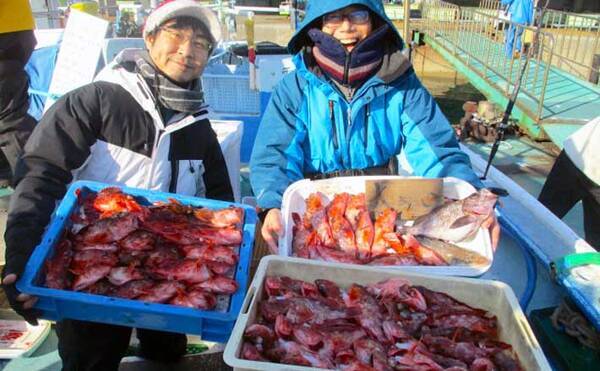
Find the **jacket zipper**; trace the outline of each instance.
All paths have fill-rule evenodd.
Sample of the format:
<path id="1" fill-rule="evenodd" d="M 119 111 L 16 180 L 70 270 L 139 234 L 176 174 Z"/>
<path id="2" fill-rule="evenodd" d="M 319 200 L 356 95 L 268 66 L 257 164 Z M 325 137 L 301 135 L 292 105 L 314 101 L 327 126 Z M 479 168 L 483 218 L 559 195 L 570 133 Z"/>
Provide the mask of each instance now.
<path id="1" fill-rule="evenodd" d="M 350 64 L 350 54 L 348 53 L 346 54 L 344 70 L 343 83 L 344 85 L 348 85 L 349 66 Z"/>
<path id="2" fill-rule="evenodd" d="M 370 106 L 368 103 L 365 107 L 365 114 L 364 129 L 365 143 L 364 147 L 365 149 L 368 148 L 368 131 L 370 112 Z"/>
<path id="3" fill-rule="evenodd" d="M 154 146 L 152 150 L 151 160 L 151 164 L 150 169 L 148 173 L 147 186 L 148 190 L 152 186 L 152 182 L 155 165 L 155 157 L 156 157 L 160 142 L 166 130 L 160 129 L 156 132 Z"/>
<path id="4" fill-rule="evenodd" d="M 331 125 L 332 125 L 333 139 L 334 149 L 338 149 L 339 145 L 338 140 L 337 129 L 335 121 L 334 105 L 334 101 L 330 99 L 329 104 L 329 109 Z"/>

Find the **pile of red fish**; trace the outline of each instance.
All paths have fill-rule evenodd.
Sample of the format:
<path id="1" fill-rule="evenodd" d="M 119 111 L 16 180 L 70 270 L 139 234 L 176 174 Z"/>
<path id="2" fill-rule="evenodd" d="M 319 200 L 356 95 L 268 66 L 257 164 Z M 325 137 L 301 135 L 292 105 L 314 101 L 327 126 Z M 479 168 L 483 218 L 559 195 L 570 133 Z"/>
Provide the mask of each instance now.
<path id="1" fill-rule="evenodd" d="M 298 213 L 291 213 L 294 222 L 292 247 L 294 255 L 299 257 L 334 262 L 375 265 L 446 265 L 446 262 L 436 255 L 433 251 L 422 245 L 411 235 L 401 235 L 396 232 L 395 224 L 398 212 L 391 208 L 383 210 L 373 221 L 367 208 L 364 193 L 353 195 L 346 193 L 336 194 L 332 201 L 326 206 L 322 193 L 313 193 L 306 199 L 306 210 L 302 218 Z"/>
<path id="2" fill-rule="evenodd" d="M 511 346 L 497 340 L 497 319 L 486 311 L 468 306 L 443 293 L 432 291 L 422 286 L 412 286 L 407 280 L 395 278 L 367 286 L 353 284 L 345 291 L 331 281 L 317 280 L 312 283 L 284 277 L 271 276 L 266 278 L 264 286 L 266 297 L 259 305 L 256 322 L 246 328 L 240 357 L 248 360 L 300 365 L 328 369 L 353 370 L 467 370 L 471 371 L 520 370 L 519 362 L 513 354 Z"/>
<path id="3" fill-rule="evenodd" d="M 56 246 L 54 256 L 45 263 L 46 275 L 45 285 L 50 288 L 65 289 L 158 303 L 166 303 L 202 309 L 213 309 L 217 303 L 217 295 L 229 295 L 238 290 L 237 282 L 232 278 L 239 258 L 238 249 L 242 241 L 243 209 L 233 207 L 217 210 L 185 206 L 172 199 L 168 203 L 142 206 L 132 197 L 123 193 L 118 188 L 112 187 L 80 198 L 80 209 L 72 215 L 73 226 Z"/>

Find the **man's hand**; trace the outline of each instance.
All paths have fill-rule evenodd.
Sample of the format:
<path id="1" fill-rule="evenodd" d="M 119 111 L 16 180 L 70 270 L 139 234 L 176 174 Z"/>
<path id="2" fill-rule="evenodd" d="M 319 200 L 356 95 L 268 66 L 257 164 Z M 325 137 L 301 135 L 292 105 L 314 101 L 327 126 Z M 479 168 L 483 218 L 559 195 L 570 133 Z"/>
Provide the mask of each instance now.
<path id="1" fill-rule="evenodd" d="M 493 252 L 495 252 L 497 248 L 500 238 L 501 227 L 494 212 L 482 223 L 482 227 L 487 228 L 490 233 L 491 241 Z"/>
<path id="2" fill-rule="evenodd" d="M 279 237 L 283 234 L 283 226 L 281 213 L 280 209 L 270 209 L 266 216 L 261 230 L 261 234 L 270 249 L 271 253 L 276 254 L 278 253 L 278 246 L 277 246 Z"/>
<path id="3" fill-rule="evenodd" d="M 26 294 L 20 293 L 16 288 L 15 284 L 18 278 L 16 274 L 12 273 L 8 273 L 2 280 L 2 285 L 8 300 L 11 307 L 29 323 L 32 325 L 37 326 L 37 317 L 39 316 L 39 312 L 33 308 L 38 299 L 36 297 Z M 6 267 L 4 272 L 6 274 Z"/>

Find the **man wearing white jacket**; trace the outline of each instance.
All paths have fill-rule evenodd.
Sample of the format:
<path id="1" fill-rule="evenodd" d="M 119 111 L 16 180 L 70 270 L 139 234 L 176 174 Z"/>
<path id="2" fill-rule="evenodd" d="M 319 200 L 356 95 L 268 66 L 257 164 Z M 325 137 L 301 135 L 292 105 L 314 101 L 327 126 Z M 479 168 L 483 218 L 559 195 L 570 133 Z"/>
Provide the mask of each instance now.
<path id="1" fill-rule="evenodd" d="M 557 216 L 561 219 L 579 201 L 583 201 L 585 240 L 596 249 L 600 249 L 600 116 L 588 123 L 573 134 L 564 143 L 564 149 L 558 157 L 544 185 L 538 200 Z"/>
<path id="2" fill-rule="evenodd" d="M 6 246 L 6 264 L 2 273 L 2 283 L 11 307 L 31 323 L 36 322 L 35 297 L 18 292 L 14 284 L 42 235 L 57 201 L 62 198 L 69 183 L 80 179 L 209 198 L 232 201 L 233 196 L 225 162 L 216 135 L 210 125 L 199 78 L 213 48 L 222 37 L 216 14 L 192 0 L 166 1 L 149 15 L 144 28 L 145 50 L 125 50 L 97 76 L 96 81 L 64 95 L 47 112 L 32 133 L 16 171 L 15 181 L 17 185 L 11 201 L 5 236 Z M 65 319 L 57 322 L 58 349 L 64 371 L 116 371 L 129 345 L 132 329 L 127 327 Z M 143 329 L 135 331 L 140 342 L 139 356 L 161 362 L 174 362 L 186 352 L 186 335 Z"/>

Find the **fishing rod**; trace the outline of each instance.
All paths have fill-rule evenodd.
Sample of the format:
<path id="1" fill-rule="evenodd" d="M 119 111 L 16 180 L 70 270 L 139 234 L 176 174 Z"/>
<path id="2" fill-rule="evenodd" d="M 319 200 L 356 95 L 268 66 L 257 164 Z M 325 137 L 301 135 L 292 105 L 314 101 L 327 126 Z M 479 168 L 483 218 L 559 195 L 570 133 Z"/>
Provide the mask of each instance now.
<path id="1" fill-rule="evenodd" d="M 528 67 L 529 61 L 532 56 L 533 50 L 537 48 L 542 27 L 543 17 L 550 0 L 546 0 L 545 5 L 538 11 L 536 11 L 536 19 L 534 19 L 534 24 L 535 30 L 532 45 L 528 48 L 525 60 L 522 67 L 506 108 L 503 115 L 502 120 L 498 128 L 495 140 L 492 146 L 484 174 L 480 179 L 485 180 L 493 160 L 498 150 L 500 143 L 504 138 L 505 131 L 508 127 L 508 122 L 519 93 L 521 86 L 523 77 Z M 516 28 L 514 31 L 516 37 Z"/>

